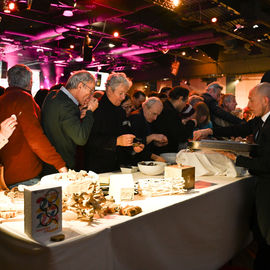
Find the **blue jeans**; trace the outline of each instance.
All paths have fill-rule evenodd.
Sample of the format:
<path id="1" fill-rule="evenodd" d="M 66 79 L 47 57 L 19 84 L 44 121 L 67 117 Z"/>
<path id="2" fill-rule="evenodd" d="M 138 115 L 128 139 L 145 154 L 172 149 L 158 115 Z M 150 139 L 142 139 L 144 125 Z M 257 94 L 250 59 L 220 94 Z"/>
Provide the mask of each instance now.
<path id="1" fill-rule="evenodd" d="M 16 183 L 17 184 L 13 184 L 7 187 L 10 189 L 14 188 L 12 187 L 17 187 L 18 185 L 22 185 L 31 186 L 37 184 L 40 180 L 40 178 L 38 177 L 36 177 L 25 181 Z"/>

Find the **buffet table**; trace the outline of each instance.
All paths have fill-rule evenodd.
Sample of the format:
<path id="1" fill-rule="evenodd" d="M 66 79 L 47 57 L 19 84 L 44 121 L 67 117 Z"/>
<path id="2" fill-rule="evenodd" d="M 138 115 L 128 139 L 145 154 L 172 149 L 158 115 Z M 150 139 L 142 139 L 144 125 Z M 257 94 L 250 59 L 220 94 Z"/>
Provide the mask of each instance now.
<path id="1" fill-rule="evenodd" d="M 158 197 L 150 197 L 143 200 L 128 202 L 129 205 L 137 205 L 142 207 L 143 212 L 135 217 L 131 217 L 115 215 L 109 215 L 90 224 L 78 221 L 63 221 L 63 231 L 66 237 L 62 242 L 48 242 L 39 243 L 32 240 L 24 234 L 23 220 L 4 222 L 0 225 L 0 247 L 1 269 L 37 269 L 41 270 L 84 269 L 103 270 L 107 269 L 128 270 L 160 269 L 207 270 L 217 270 L 240 250 L 247 245 L 251 238 L 249 227 L 249 222 L 251 214 L 254 183 L 253 179 L 248 177 L 236 178 L 230 178 L 222 176 L 212 176 L 195 179 L 211 183 L 206 187 L 192 190 L 186 194 Z M 147 177 L 139 173 L 134 173 L 134 178 Z"/>

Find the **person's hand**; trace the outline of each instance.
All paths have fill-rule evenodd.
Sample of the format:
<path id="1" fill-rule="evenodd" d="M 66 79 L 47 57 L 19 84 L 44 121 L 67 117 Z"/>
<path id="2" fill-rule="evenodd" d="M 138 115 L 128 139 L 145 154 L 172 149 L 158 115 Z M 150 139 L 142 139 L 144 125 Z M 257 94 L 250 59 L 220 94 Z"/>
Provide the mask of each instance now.
<path id="1" fill-rule="evenodd" d="M 225 156 L 234 162 L 236 161 L 237 155 L 235 153 L 227 151 L 215 151 Z"/>
<path id="2" fill-rule="evenodd" d="M 68 172 L 68 171 L 67 167 L 63 167 L 59 169 L 58 172 L 60 173 L 64 173 Z"/>
<path id="3" fill-rule="evenodd" d="M 166 136 L 162 134 L 151 134 L 153 135 L 153 139 L 154 141 L 159 143 L 162 144 L 167 144 L 168 142 L 168 140 Z"/>
<path id="4" fill-rule="evenodd" d="M 80 119 L 83 119 L 85 117 L 86 113 L 87 109 L 88 110 L 87 106 L 81 106 L 79 107 L 80 111 Z"/>
<path id="5" fill-rule="evenodd" d="M 200 140 L 204 138 L 207 138 L 208 136 L 213 134 L 213 133 L 212 129 L 208 128 L 209 129 L 204 129 L 198 130 L 193 132 L 193 140 Z"/>
<path id="6" fill-rule="evenodd" d="M 138 153 L 142 152 L 145 146 L 145 145 L 141 143 L 135 146 L 133 146 L 133 150 L 137 153 Z"/>
<path id="7" fill-rule="evenodd" d="M 186 125 L 186 123 L 190 120 L 194 121 L 195 125 L 196 126 L 197 126 L 196 113 L 196 111 L 194 114 L 188 117 L 181 120 L 184 125 Z"/>
<path id="8" fill-rule="evenodd" d="M 155 161 L 161 162 L 165 162 L 166 163 L 165 159 L 160 156 L 155 154 L 151 154 L 151 159 Z"/>
<path id="9" fill-rule="evenodd" d="M 17 120 L 15 115 L 6 119 L 0 124 L 1 128 L 0 130 L 0 134 L 7 139 L 11 136 L 15 129 L 17 124 L 18 124 Z"/>
<path id="10" fill-rule="evenodd" d="M 99 102 L 98 104 L 98 99 L 96 99 L 96 98 L 92 96 L 91 98 L 90 96 L 90 98 L 87 105 L 87 109 L 92 111 L 93 112 L 98 108 Z"/>
<path id="11" fill-rule="evenodd" d="M 119 146 L 123 146 L 125 147 L 132 146 L 133 143 L 133 139 L 136 137 L 132 134 L 126 134 L 122 135 L 118 137 L 117 136 L 117 140 L 116 145 Z"/>

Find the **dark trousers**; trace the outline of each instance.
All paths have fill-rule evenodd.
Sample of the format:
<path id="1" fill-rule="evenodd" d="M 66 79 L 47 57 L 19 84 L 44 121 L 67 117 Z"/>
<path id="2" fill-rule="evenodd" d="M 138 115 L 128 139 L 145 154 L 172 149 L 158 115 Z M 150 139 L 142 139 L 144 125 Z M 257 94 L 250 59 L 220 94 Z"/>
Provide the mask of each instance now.
<path id="1" fill-rule="evenodd" d="M 258 243 L 258 250 L 254 264 L 254 270 L 270 270 L 270 211 L 270 177 L 257 177 L 256 187 L 255 194 L 255 203 L 256 201 L 255 211 L 254 224 L 253 229 L 255 238 Z"/>

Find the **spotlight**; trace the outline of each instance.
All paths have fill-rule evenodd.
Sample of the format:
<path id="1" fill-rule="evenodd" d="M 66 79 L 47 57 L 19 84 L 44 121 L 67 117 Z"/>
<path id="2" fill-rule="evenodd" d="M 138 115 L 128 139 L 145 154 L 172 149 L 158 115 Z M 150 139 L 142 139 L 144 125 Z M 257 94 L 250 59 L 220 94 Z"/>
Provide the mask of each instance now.
<path id="1" fill-rule="evenodd" d="M 215 17 L 213 17 L 211 20 L 212 23 L 215 23 L 219 20 Z"/>
<path id="2" fill-rule="evenodd" d="M 184 51 L 181 53 L 184 57 L 186 54 L 186 52 Z"/>
<path id="3" fill-rule="evenodd" d="M 15 1 L 13 1 L 5 0 L 4 3 L 3 7 L 3 11 L 6 13 L 10 13 L 16 10 L 17 7 Z"/>
<path id="4" fill-rule="evenodd" d="M 112 48 L 116 46 L 112 43 L 109 43 L 108 47 L 109 45 L 109 48 Z"/>
<path id="5" fill-rule="evenodd" d="M 175 7 L 179 6 L 180 2 L 180 0 L 172 0 L 172 2 Z"/>
<path id="6" fill-rule="evenodd" d="M 69 49 L 74 49 L 76 47 L 72 44 L 71 43 L 69 47 L 71 48 Z"/>
<path id="7" fill-rule="evenodd" d="M 114 38 L 118 38 L 119 36 L 119 32 L 115 31 L 113 34 Z"/>
<path id="8" fill-rule="evenodd" d="M 13 2 L 9 2 L 8 6 L 11 11 L 14 11 L 16 7 L 15 3 Z"/>

